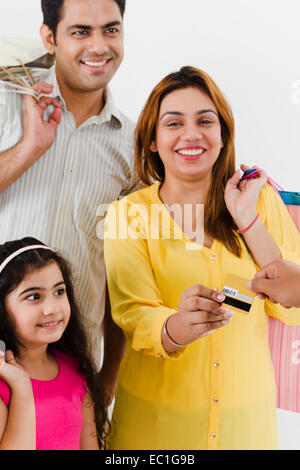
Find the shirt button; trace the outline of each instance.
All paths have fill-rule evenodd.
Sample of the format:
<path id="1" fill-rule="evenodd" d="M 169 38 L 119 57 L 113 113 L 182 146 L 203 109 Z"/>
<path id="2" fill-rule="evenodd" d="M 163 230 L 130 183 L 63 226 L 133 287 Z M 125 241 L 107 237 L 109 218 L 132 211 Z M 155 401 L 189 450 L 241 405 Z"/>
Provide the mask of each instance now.
<path id="1" fill-rule="evenodd" d="M 214 254 L 213 253 L 210 257 L 211 260 L 215 260 L 216 259 L 216 255 Z"/>
<path id="2" fill-rule="evenodd" d="M 220 362 L 219 361 L 215 361 L 213 364 L 214 367 L 218 367 L 220 364 Z"/>
<path id="3" fill-rule="evenodd" d="M 216 397 L 214 397 L 213 399 L 212 397 L 212 402 L 215 403 L 216 403 L 220 400 Z"/>
<path id="4" fill-rule="evenodd" d="M 158 353 L 157 356 L 161 358 L 164 356 L 160 353 Z"/>
<path id="5" fill-rule="evenodd" d="M 213 439 L 216 438 L 216 433 L 210 433 L 209 437 L 211 438 L 209 439 Z"/>

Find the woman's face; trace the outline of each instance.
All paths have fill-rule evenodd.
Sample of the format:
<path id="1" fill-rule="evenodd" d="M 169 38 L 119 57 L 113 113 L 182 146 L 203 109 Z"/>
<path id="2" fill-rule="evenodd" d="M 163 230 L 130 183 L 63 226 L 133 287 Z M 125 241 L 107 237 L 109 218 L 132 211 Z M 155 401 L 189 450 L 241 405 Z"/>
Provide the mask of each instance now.
<path id="1" fill-rule="evenodd" d="M 41 269 L 34 271 L 24 278 L 12 292 L 5 298 L 6 309 L 9 315 L 13 318 L 16 329 L 16 333 L 21 342 L 25 347 L 42 346 L 58 341 L 62 335 L 68 323 L 70 316 L 70 306 L 66 291 L 66 287 L 59 267 L 56 262 L 52 262 Z"/>
<path id="2" fill-rule="evenodd" d="M 150 150 L 158 152 L 165 169 L 165 179 L 172 178 L 190 181 L 210 177 L 213 166 L 218 157 L 222 147 L 221 128 L 217 110 L 212 100 L 198 88 L 190 87 L 176 90 L 167 95 L 162 101 L 156 131 L 156 140 L 151 143 Z"/>

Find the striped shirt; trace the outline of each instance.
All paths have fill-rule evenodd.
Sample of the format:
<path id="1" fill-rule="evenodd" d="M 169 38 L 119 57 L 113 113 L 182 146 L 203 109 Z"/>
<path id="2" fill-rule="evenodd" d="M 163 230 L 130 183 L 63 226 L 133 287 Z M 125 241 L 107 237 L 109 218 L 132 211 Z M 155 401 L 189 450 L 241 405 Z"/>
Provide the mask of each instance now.
<path id="1" fill-rule="evenodd" d="M 41 80 L 54 85 L 52 96 L 61 99 L 63 112 L 54 143 L 48 151 L 11 185 L 0 194 L 0 243 L 32 235 L 57 250 L 71 263 L 77 297 L 85 318 L 85 323 L 94 347 L 98 349 L 101 337 L 101 325 L 104 313 L 105 283 L 105 269 L 103 255 L 102 224 L 105 214 L 105 205 L 130 192 L 134 185 L 133 170 L 133 140 L 134 124 L 115 107 L 109 88 L 105 92 L 105 105 L 99 116 L 92 116 L 77 128 L 72 114 L 67 110 L 56 79 L 55 66 L 42 74 Z M 0 93 L 0 153 L 14 146 L 22 137 L 22 120 L 24 109 L 23 96 L 15 93 Z M 47 109 L 46 115 L 50 115 L 52 109 Z"/>

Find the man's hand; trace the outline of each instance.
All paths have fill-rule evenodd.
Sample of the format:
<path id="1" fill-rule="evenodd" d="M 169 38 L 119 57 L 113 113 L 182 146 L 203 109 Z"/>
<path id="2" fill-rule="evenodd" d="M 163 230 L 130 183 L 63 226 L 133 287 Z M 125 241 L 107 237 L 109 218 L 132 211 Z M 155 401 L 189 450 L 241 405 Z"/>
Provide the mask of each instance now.
<path id="1" fill-rule="evenodd" d="M 278 303 L 287 308 L 294 307 L 300 308 L 300 266 L 297 265 L 289 261 L 278 259 L 262 269 L 262 270 L 258 272 L 253 280 L 248 282 L 247 286 L 249 290 L 257 293 L 260 298 L 268 297 L 271 302 Z"/>
<path id="2" fill-rule="evenodd" d="M 60 103 L 56 99 L 45 96 L 41 97 L 38 102 L 34 97 L 28 95 L 24 96 L 25 109 L 23 119 L 23 134 L 21 140 L 14 146 L 5 151 L 0 154 L 0 193 L 2 192 L 12 184 L 46 152 L 52 145 L 55 139 L 56 131 L 62 116 L 62 111 Z M 52 92 L 53 86 L 45 83 L 38 83 L 32 88 L 39 93 L 47 94 Z M 53 110 L 48 120 L 44 120 L 44 112 L 49 106 L 53 106 Z"/>
<path id="3" fill-rule="evenodd" d="M 24 95 L 25 110 L 23 120 L 23 136 L 20 143 L 29 151 L 36 157 L 36 159 L 43 155 L 52 145 L 55 139 L 56 131 L 62 115 L 61 105 L 56 99 L 49 97 L 43 96 L 38 101 L 33 97 L 29 95 Z M 48 94 L 52 92 L 53 86 L 42 82 L 41 82 L 33 86 L 33 89 L 39 93 Z M 43 117 L 46 108 L 50 106 L 54 108 L 52 113 L 47 122 Z"/>

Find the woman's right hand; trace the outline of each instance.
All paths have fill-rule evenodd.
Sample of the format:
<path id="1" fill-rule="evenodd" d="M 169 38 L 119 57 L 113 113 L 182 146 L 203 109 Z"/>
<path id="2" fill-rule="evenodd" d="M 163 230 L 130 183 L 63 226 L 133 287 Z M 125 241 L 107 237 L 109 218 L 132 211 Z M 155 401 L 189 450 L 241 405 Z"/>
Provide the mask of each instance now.
<path id="1" fill-rule="evenodd" d="M 13 352 L 10 350 L 6 350 L 6 361 L 0 367 L 0 379 L 6 382 L 9 387 L 13 390 L 21 385 L 23 386 L 28 384 L 31 388 L 31 383 L 29 374 L 25 370 L 25 369 L 16 362 L 14 356 Z"/>
<path id="2" fill-rule="evenodd" d="M 233 312 L 221 305 L 222 301 L 225 299 L 225 295 L 218 291 L 213 290 L 203 285 L 195 285 L 182 292 L 181 298 L 178 307 L 178 313 L 171 315 L 167 322 L 167 331 L 172 340 L 181 345 L 186 345 L 201 337 L 206 336 L 214 330 L 222 327 L 228 324 L 233 316 Z M 169 344 L 167 347 L 168 351 L 176 349 Z"/>

